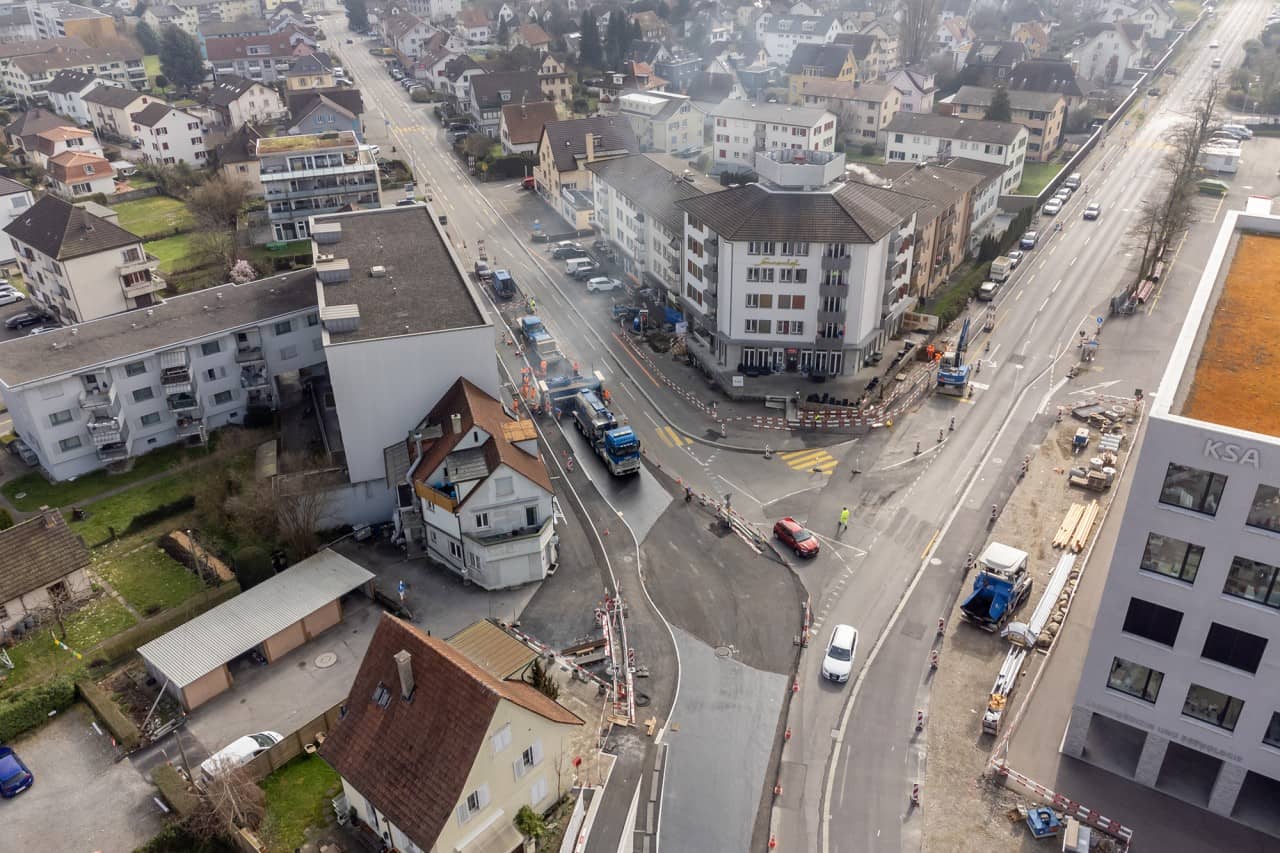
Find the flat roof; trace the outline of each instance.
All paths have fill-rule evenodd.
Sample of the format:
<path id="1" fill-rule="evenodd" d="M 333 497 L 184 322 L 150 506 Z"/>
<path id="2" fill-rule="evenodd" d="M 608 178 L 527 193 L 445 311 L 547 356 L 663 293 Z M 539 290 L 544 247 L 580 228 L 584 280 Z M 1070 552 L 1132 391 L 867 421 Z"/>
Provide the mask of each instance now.
<path id="1" fill-rule="evenodd" d="M 337 242 L 316 245 L 316 254 L 330 254 L 349 262 L 350 279 L 332 284 L 315 283 L 321 306 L 355 305 L 359 312 L 359 327 L 346 331 L 326 331 L 330 342 L 336 344 L 489 325 L 479 294 L 446 240 L 431 210 L 424 204 L 313 217 L 313 223 L 340 222 L 343 233 Z M 383 268 L 386 274 L 375 278 L 370 272 L 375 265 Z"/>
<path id="2" fill-rule="evenodd" d="M 294 153 L 313 150 L 321 150 L 339 147 L 353 147 L 359 145 L 354 131 L 336 131 L 319 134 L 306 134 L 266 137 L 258 138 L 256 150 L 259 156 L 286 153 Z"/>
<path id="3" fill-rule="evenodd" d="M 177 687 L 185 687 L 318 609 L 373 579 L 373 574 L 337 552 L 327 548 L 139 648 L 139 654 Z"/>

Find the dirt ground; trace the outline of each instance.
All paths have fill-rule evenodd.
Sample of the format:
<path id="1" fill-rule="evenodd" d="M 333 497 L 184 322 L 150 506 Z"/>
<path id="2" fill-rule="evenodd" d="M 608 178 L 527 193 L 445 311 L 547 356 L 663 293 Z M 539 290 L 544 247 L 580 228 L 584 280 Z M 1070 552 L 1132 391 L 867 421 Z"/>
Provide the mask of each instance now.
<path id="1" fill-rule="evenodd" d="M 1000 738 L 982 733 L 981 722 L 991 687 L 1010 647 L 997 633 L 988 633 L 960 620 L 958 603 L 948 620 L 929 700 L 927 769 L 925 782 L 923 847 L 928 853 L 972 850 L 1019 851 L 1030 838 L 1023 824 L 1009 821 L 1007 812 L 1025 799 L 988 779 L 984 771 Z M 1104 511 L 1115 489 L 1100 493 L 1069 486 L 1066 471 L 1096 455 L 1098 432 L 1094 429 L 1088 451 L 1073 456 L 1070 443 L 1077 428 L 1085 425 L 1065 413 L 1061 422 L 1053 426 L 1031 461 L 1029 474 L 1019 483 L 988 539 L 1027 551 L 1034 586 L 1028 599 L 1014 619 L 1029 620 L 1063 551 L 1052 547 L 1052 540 L 1072 504 L 1097 500 Z M 1026 699 L 1029 686 L 1046 659 L 1044 651 L 1038 649 L 1027 656 L 1013 696 L 1003 716 L 1002 736 Z M 961 601 L 971 587 L 975 572 L 971 571 L 963 584 Z M 1134 435 L 1136 423 L 1123 424 L 1126 437 Z M 1130 449 L 1127 437 L 1120 450 L 1121 464 Z M 1096 531 L 1102 520 L 1101 511 L 1092 529 Z"/>

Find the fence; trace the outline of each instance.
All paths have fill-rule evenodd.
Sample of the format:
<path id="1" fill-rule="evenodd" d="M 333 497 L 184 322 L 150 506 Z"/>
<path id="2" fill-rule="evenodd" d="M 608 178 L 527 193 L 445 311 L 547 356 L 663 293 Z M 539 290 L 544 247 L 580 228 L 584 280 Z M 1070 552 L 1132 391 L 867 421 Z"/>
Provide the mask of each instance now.
<path id="1" fill-rule="evenodd" d="M 343 702 L 339 702 L 318 716 L 287 735 L 279 742 L 244 765 L 245 770 L 254 781 L 260 781 L 292 760 L 309 752 L 308 747 L 317 746 L 338 722 L 340 708 Z"/>

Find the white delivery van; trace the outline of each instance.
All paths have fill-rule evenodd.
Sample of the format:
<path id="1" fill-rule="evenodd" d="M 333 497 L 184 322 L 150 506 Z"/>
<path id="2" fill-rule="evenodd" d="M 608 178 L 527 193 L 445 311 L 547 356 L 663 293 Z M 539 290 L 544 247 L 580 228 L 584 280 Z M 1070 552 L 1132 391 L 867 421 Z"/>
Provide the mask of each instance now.
<path id="1" fill-rule="evenodd" d="M 589 257 L 577 257 L 567 259 L 565 263 L 565 271 L 567 275 L 573 276 L 579 269 L 589 266 L 595 266 L 595 261 Z"/>

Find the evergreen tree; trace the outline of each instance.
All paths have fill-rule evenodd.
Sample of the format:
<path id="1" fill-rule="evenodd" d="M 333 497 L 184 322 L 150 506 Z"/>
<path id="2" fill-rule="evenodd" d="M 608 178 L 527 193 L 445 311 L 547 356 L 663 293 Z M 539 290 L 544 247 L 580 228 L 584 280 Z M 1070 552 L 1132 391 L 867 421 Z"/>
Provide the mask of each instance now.
<path id="1" fill-rule="evenodd" d="M 344 0 L 344 4 L 350 28 L 356 31 L 364 31 L 368 29 L 369 25 L 367 10 L 366 0 Z"/>
<path id="2" fill-rule="evenodd" d="M 594 69 L 601 69 L 603 60 L 601 41 L 596 18 L 589 10 L 584 10 L 581 17 L 580 31 L 580 62 L 583 67 Z"/>
<path id="3" fill-rule="evenodd" d="M 507 47 L 510 39 L 510 34 L 509 19 L 504 17 L 500 19 L 497 31 L 496 38 L 498 44 L 503 47 Z"/>
<path id="4" fill-rule="evenodd" d="M 993 93 L 991 101 L 985 115 L 985 120 L 1005 122 L 1011 121 L 1011 109 L 1009 96 L 1007 90 L 1003 87 L 997 87 Z"/>
<path id="5" fill-rule="evenodd" d="M 194 89 L 204 80 L 205 70 L 198 43 L 192 36 L 171 23 L 164 30 L 159 49 L 159 56 L 163 75 L 172 83 L 181 89 Z"/>
<path id="6" fill-rule="evenodd" d="M 158 54 L 159 51 L 160 41 L 153 28 L 145 21 L 140 21 L 135 29 L 135 36 L 144 53 L 150 55 Z"/>

